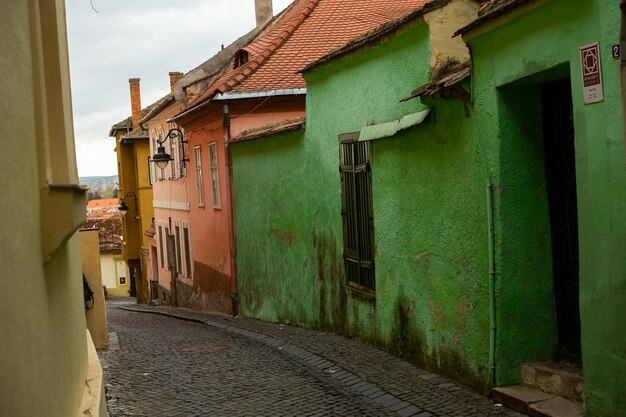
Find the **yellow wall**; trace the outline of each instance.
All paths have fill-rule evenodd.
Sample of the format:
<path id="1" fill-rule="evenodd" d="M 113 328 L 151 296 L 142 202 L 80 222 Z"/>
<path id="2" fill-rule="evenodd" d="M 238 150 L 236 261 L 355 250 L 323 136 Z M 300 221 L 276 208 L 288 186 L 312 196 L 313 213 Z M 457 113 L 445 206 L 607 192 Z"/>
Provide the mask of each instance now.
<path id="1" fill-rule="evenodd" d="M 122 254 L 126 262 L 139 259 L 139 253 L 141 238 L 140 225 L 136 218 L 138 215 L 135 199 L 132 194 L 127 196 L 128 192 L 137 193 L 137 177 L 135 168 L 136 164 L 135 160 L 134 147 L 132 143 L 128 144 L 120 143 L 119 138 L 127 132 L 119 130 L 116 134 L 118 166 L 119 198 L 121 199 L 126 196 L 125 202 L 130 210 L 122 217 L 123 229 L 123 239 Z"/>
<path id="2" fill-rule="evenodd" d="M 153 194 L 152 187 L 150 183 L 148 161 L 150 154 L 149 141 L 147 140 L 136 141 L 134 146 L 135 150 L 136 160 L 135 158 L 137 177 L 137 184 L 139 203 L 139 211 L 141 226 L 141 234 L 140 241 L 142 247 L 149 248 L 151 239 L 144 235 L 145 230 L 151 226 L 154 215 L 153 200 Z"/>
<path id="3" fill-rule="evenodd" d="M 138 303 L 147 303 L 149 298 L 148 271 L 149 265 L 146 265 L 146 258 L 142 254 L 142 247 L 146 252 L 150 246 L 150 239 L 143 234 L 151 226 L 154 215 L 152 187 L 150 181 L 148 163 L 150 152 L 148 139 L 134 139 L 125 141 L 121 138 L 127 131 L 116 131 L 116 137 L 118 164 L 119 195 L 120 199 L 129 196 L 124 200 L 130 210 L 123 216 L 122 224 L 123 230 L 123 237 L 122 256 L 132 270 L 141 267 L 140 279 L 136 281 Z M 135 197 L 129 192 L 134 193 Z"/>
<path id="4" fill-rule="evenodd" d="M 75 162 L 72 127 L 64 4 L 62 0 L 9 1 L 4 2 L 0 20 L 0 90 L 5 99 L 0 101 L 0 123 L 3 127 L 3 151 L 0 157 L 0 188 L 3 194 L 0 200 L 0 271 L 0 353 L 0 416 L 23 417 L 41 416 L 64 417 L 79 415 L 86 379 L 88 349 L 83 302 L 79 239 L 75 232 L 84 219 L 86 199 L 85 191 L 76 186 L 78 181 Z M 104 402 L 104 396 L 97 396 L 93 401 Z"/>
<path id="5" fill-rule="evenodd" d="M 96 348 L 101 349 L 107 349 L 109 345 L 108 338 L 108 332 L 106 312 L 102 282 L 99 243 L 99 233 L 97 229 L 84 229 L 80 231 L 80 243 L 81 249 L 82 271 L 88 282 L 91 289 L 94 293 L 93 307 L 86 312 L 87 325 Z"/>

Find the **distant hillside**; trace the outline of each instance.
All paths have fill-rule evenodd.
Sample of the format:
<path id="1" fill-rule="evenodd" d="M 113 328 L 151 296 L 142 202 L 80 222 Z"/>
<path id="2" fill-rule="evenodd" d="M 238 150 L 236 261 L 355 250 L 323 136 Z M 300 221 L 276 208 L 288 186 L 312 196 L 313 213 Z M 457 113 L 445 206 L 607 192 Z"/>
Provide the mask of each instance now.
<path id="1" fill-rule="evenodd" d="M 112 176 L 102 176 L 80 177 L 79 179 L 80 183 L 89 186 L 89 199 L 100 198 L 112 198 L 116 197 L 118 177 L 116 174 Z"/>

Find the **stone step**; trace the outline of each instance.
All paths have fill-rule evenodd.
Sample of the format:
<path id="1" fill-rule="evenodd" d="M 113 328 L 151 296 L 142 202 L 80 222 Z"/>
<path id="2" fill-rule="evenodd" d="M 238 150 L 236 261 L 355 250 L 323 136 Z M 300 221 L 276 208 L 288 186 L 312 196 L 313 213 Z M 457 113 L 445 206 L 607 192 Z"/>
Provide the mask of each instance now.
<path id="1" fill-rule="evenodd" d="M 572 400 L 579 402 L 583 402 L 583 376 L 582 369 L 578 366 L 564 363 L 554 362 L 522 363 L 521 370 L 521 374 L 522 384 L 534 388 L 536 388 L 546 393 Z"/>
<path id="2" fill-rule="evenodd" d="M 545 393 L 537 389 L 522 385 L 506 387 L 498 387 L 493 390 L 493 398 L 495 402 L 500 403 L 514 410 L 528 415 L 534 417 L 582 417 L 583 413 L 583 408 L 582 404 L 562 397 Z"/>

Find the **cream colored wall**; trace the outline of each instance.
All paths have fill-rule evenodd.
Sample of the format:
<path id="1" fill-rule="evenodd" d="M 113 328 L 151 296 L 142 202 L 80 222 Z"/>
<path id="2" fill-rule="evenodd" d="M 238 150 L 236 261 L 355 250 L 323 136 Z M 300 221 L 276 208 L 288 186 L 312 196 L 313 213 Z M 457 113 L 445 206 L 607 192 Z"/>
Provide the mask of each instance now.
<path id="1" fill-rule="evenodd" d="M 119 253 L 104 252 L 100 254 L 103 283 L 107 288 L 108 295 L 115 297 L 129 297 L 130 285 L 128 267 Z M 119 280 L 121 276 L 126 278 L 126 284 L 121 285 Z"/>
<path id="2" fill-rule="evenodd" d="M 116 254 L 112 253 L 105 252 L 100 254 L 101 266 L 102 284 L 106 287 L 109 294 L 111 290 L 116 288 L 118 284 L 116 268 L 115 259 Z"/>
<path id="3" fill-rule="evenodd" d="M 99 233 L 97 229 L 80 230 L 80 236 L 82 267 L 83 273 L 87 280 L 91 289 L 94 293 L 93 307 L 86 312 L 87 325 L 96 348 L 101 349 L 107 349 L 109 345 L 108 340 L 108 332 L 106 311 L 102 281 L 99 245 Z"/>
<path id="4" fill-rule="evenodd" d="M 63 0 L 27 1 L 10 0 L 3 3 L 0 15 L 0 89 L 5 100 L 0 100 L 3 151 L 0 157 L 0 187 L 2 191 L 0 232 L 0 346 L 0 416 L 23 417 L 69 417 L 81 415 L 80 407 L 85 389 L 88 345 L 83 303 L 79 237 L 74 232 L 84 219 L 86 194 L 78 188 L 71 130 L 71 113 Z M 100 404 L 104 397 L 98 395 L 92 399 Z M 59 212 L 62 207 L 69 207 L 69 212 Z M 57 220 L 50 214 L 56 211 Z"/>
<path id="5" fill-rule="evenodd" d="M 461 63 L 469 63 L 470 56 L 468 49 L 461 36 L 453 38 L 453 34 L 460 28 L 466 25 L 476 19 L 479 7 L 478 1 L 472 0 L 453 0 L 444 6 L 433 10 L 424 15 L 424 19 L 429 26 L 431 49 L 431 60 L 430 65 L 431 77 L 436 75 L 451 59 Z"/>

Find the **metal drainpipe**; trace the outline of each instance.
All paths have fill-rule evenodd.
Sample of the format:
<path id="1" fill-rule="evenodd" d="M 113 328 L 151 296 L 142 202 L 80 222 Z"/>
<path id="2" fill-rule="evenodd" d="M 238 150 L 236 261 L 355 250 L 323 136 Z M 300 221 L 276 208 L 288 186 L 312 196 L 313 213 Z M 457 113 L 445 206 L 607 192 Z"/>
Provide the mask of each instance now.
<path id="1" fill-rule="evenodd" d="M 495 376 L 496 372 L 495 363 L 495 346 L 496 334 L 495 311 L 495 292 L 496 270 L 495 258 L 494 239 L 493 201 L 493 186 L 488 180 L 487 185 L 487 198 L 488 230 L 488 240 L 489 262 L 490 274 L 489 287 L 490 309 L 490 341 L 489 356 L 490 378 L 489 387 L 490 393 L 493 389 L 495 384 Z"/>
<path id="2" fill-rule="evenodd" d="M 626 0 L 622 0 L 619 6 L 621 10 L 620 33 L 619 41 L 620 45 L 620 61 L 621 67 L 622 89 L 622 119 L 624 123 L 624 166 L 626 169 Z"/>
<path id="3" fill-rule="evenodd" d="M 224 104 L 223 109 L 224 140 L 225 146 L 226 170 L 226 183 L 228 195 L 228 211 L 230 258 L 231 276 L 231 292 L 232 312 L 233 316 L 239 315 L 238 308 L 237 277 L 236 252 L 236 242 L 234 202 L 234 188 L 232 178 L 232 160 L 230 150 L 230 139 L 231 135 L 230 122 L 230 113 L 228 104 Z"/>

